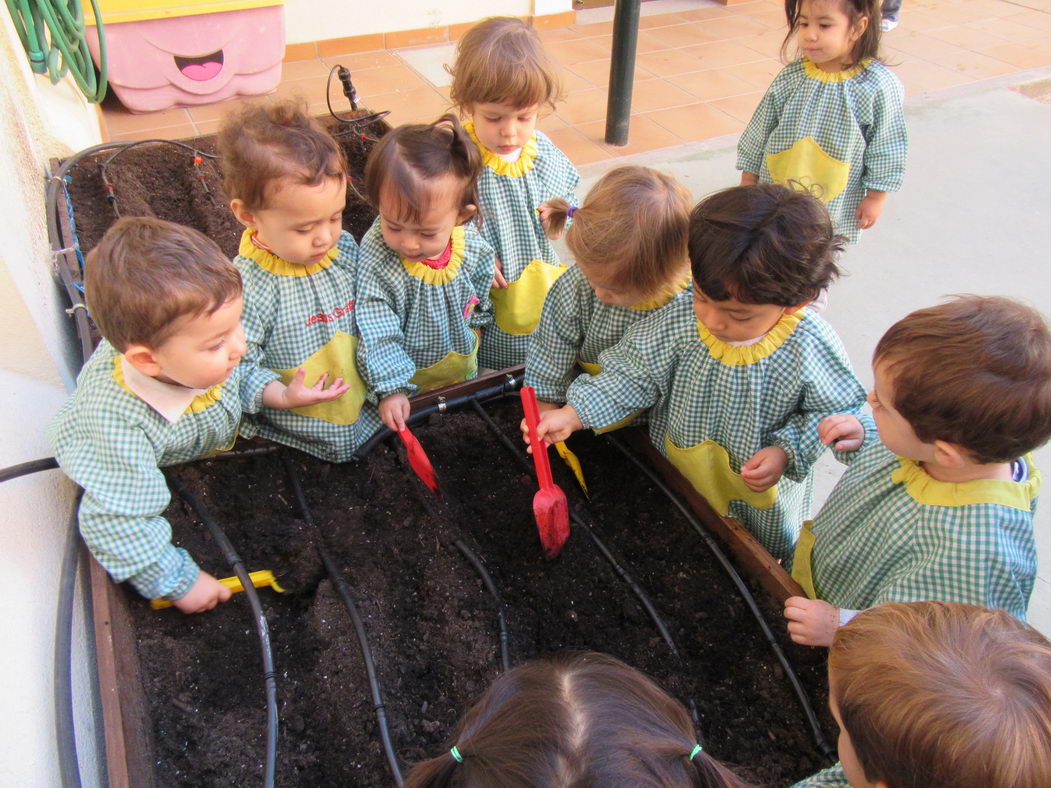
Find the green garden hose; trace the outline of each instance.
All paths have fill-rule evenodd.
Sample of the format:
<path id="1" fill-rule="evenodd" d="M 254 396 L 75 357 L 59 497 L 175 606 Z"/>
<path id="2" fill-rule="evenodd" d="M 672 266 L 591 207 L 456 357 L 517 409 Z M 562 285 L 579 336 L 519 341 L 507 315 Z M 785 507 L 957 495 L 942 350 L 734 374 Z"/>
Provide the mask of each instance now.
<path id="1" fill-rule="evenodd" d="M 85 37 L 85 24 L 80 0 L 6 0 L 15 27 L 35 73 L 48 75 L 53 85 L 70 73 L 78 86 L 91 103 L 99 103 L 104 99 L 107 89 L 106 47 L 101 14 L 96 0 L 90 0 L 96 20 L 99 45 L 99 73 L 96 78 L 95 68 Z"/>

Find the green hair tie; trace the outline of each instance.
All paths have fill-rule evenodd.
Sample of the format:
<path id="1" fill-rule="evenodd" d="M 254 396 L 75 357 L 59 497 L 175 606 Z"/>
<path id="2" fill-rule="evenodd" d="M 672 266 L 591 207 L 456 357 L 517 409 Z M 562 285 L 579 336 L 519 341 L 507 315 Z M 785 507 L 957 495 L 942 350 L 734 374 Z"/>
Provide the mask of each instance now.
<path id="1" fill-rule="evenodd" d="M 697 754 L 703 750 L 700 744 L 695 744 L 695 745 L 690 753 L 689 758 L 692 761 Z"/>
<path id="2" fill-rule="evenodd" d="M 463 758 L 456 746 L 453 746 L 450 750 L 450 754 L 457 763 L 463 763 Z"/>

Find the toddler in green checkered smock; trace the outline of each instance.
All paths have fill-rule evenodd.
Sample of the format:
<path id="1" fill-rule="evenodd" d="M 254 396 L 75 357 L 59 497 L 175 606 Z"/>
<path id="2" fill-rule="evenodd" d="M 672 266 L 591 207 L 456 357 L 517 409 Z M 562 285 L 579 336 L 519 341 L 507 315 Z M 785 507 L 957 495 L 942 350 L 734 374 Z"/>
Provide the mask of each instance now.
<path id="1" fill-rule="evenodd" d="M 344 154 L 337 142 L 293 101 L 250 106 L 223 119 L 218 139 L 225 188 L 234 216 L 245 226 L 235 263 L 242 275 L 245 291 L 244 325 L 248 344 L 246 362 L 255 366 L 245 379 L 250 391 L 262 387 L 275 372 L 286 383 L 298 375 L 312 386 L 329 386 L 334 395 L 325 402 L 289 410 L 266 408 L 245 418 L 241 431 L 246 437 L 259 436 L 291 446 L 328 461 L 345 462 L 381 426 L 374 406 L 366 402 L 366 386 L 356 366 L 358 337 L 354 319 L 358 248 L 352 236 L 342 229 L 342 214 L 346 203 L 347 171 Z"/>
<path id="2" fill-rule="evenodd" d="M 786 4 L 789 31 L 784 41 L 783 52 L 793 39 L 802 55 L 778 73 L 738 142 L 737 169 L 742 171 L 741 184 L 776 182 L 808 189 L 828 206 L 836 231 L 856 243 L 862 230 L 873 226 L 883 211 L 887 193 L 902 188 L 907 154 L 907 136 L 901 83 L 879 59 L 880 14 L 878 1 L 868 0 L 796 0 Z"/>
<path id="3" fill-rule="evenodd" d="M 365 191 L 379 215 L 362 240 L 356 318 L 362 340 L 359 349 L 359 364 L 376 399 L 383 424 L 393 431 L 403 430 L 410 411 L 409 396 L 476 377 L 480 330 L 493 320 L 489 292 L 494 274 L 494 251 L 474 227 L 478 217 L 477 179 L 480 163 L 479 154 L 454 115 L 446 115 L 434 123 L 399 126 L 383 137 L 370 155 L 365 174 Z"/>
<path id="4" fill-rule="evenodd" d="M 834 413 L 860 411 L 865 395 L 853 372 L 839 337 L 824 320 L 804 307 L 839 273 L 835 261 L 845 239 L 834 234 L 826 209 L 814 197 L 776 184 L 732 188 L 705 198 L 691 212 L 688 247 L 694 281 L 688 298 L 677 298 L 654 315 L 631 326 L 619 343 L 599 355 L 600 375 L 579 375 L 568 388 L 565 407 L 544 413 L 537 434 L 553 443 L 580 429 L 606 430 L 641 409 L 648 409 L 650 439 L 721 515 L 736 516 L 775 558 L 790 557 L 801 523 L 809 514 L 812 496 L 812 466 L 825 448 L 817 438 L 817 424 Z"/>
<path id="5" fill-rule="evenodd" d="M 459 40 L 451 90 L 451 101 L 469 121 L 465 125 L 483 160 L 478 186 L 482 218 L 481 233 L 496 251 L 496 273 L 492 294 L 494 320 L 484 329 L 478 363 L 485 368 L 500 369 L 524 363 L 549 288 L 566 271 L 550 242 L 561 234 L 550 225 L 551 199 L 560 198 L 573 205 L 580 176 L 564 154 L 536 126 L 541 108 L 553 109 L 562 92 L 557 70 L 547 57 L 535 30 L 527 23 L 511 17 L 493 17 L 476 24 Z"/>
<path id="6" fill-rule="evenodd" d="M 1024 621 L 1036 574 L 1033 516 L 1042 479 L 1029 453 L 1051 439 L 1051 331 L 1040 313 L 1009 298 L 966 296 L 910 314 L 891 327 L 876 346 L 873 363 L 875 384 L 869 398 L 875 418 L 837 414 L 819 425 L 820 438 L 849 467 L 812 523 L 806 524 L 789 567 L 809 596 L 789 598 L 785 611 L 793 640 L 812 645 L 829 645 L 838 626 L 859 610 L 890 601 L 933 599 L 1000 608 Z"/>
<path id="7" fill-rule="evenodd" d="M 84 490 L 79 509 L 80 532 L 95 559 L 118 583 L 127 580 L 146 598 L 166 597 L 184 613 L 204 611 L 229 598 L 231 591 L 198 566 L 187 551 L 172 545 L 170 524 L 162 517 L 171 497 L 161 467 L 191 461 L 232 447 L 242 412 L 255 413 L 262 407 L 289 408 L 321 403 L 340 393 L 338 388 L 306 387 L 298 377 L 285 386 L 275 373 L 264 373 L 262 386 L 245 386 L 252 367 L 241 362 L 247 349 L 241 324 L 242 286 L 240 274 L 215 243 L 193 229 L 152 218 L 118 219 L 88 256 L 85 267 L 85 292 L 90 313 L 104 338 L 78 375 L 76 391 L 50 424 L 49 437 L 62 470 Z"/>

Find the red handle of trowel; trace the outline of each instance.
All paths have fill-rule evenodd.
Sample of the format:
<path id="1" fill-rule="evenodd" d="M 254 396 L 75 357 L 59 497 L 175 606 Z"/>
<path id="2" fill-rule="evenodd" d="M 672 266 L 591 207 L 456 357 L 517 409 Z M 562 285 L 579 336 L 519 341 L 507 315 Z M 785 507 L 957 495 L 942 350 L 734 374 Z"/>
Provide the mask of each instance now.
<path id="1" fill-rule="evenodd" d="M 533 449 L 532 454 L 539 484 L 541 489 L 549 489 L 555 486 L 553 480 L 546 441 L 539 439 L 537 429 L 540 419 L 538 404 L 534 388 L 530 386 L 524 386 L 521 390 L 520 395 L 526 420 L 529 430 L 531 445 Z"/>

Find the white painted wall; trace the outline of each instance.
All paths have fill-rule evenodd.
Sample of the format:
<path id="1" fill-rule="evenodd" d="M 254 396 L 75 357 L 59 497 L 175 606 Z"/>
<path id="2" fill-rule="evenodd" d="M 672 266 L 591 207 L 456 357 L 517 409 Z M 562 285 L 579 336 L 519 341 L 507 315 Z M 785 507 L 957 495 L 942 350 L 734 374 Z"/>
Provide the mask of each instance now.
<path id="1" fill-rule="evenodd" d="M 285 0 L 286 43 L 292 44 L 378 33 L 434 27 L 473 21 L 490 16 L 540 16 L 573 11 L 572 0 L 491 0 L 483 5 L 467 0 L 387 0 L 379 8 L 368 3 L 343 0 Z"/>
<path id="2" fill-rule="evenodd" d="M 52 279 L 44 209 L 45 165 L 52 156 L 59 158 L 100 141 L 97 111 L 80 96 L 70 77 L 55 85 L 31 72 L 8 13 L 0 11 L 0 63 L 6 78 L 0 81 L 0 324 L 0 468 L 51 455 L 43 428 L 68 395 L 79 360 L 63 310 L 65 303 Z M 0 613 L 4 622 L 4 642 L 0 652 L 0 762 L 5 785 L 49 787 L 59 785 L 52 688 L 56 596 L 62 547 L 73 499 L 73 487 L 58 470 L 0 484 Z M 78 598 L 73 662 L 82 775 L 86 786 L 100 785 L 98 737 L 94 724 L 94 649 L 85 633 L 81 602 Z"/>

